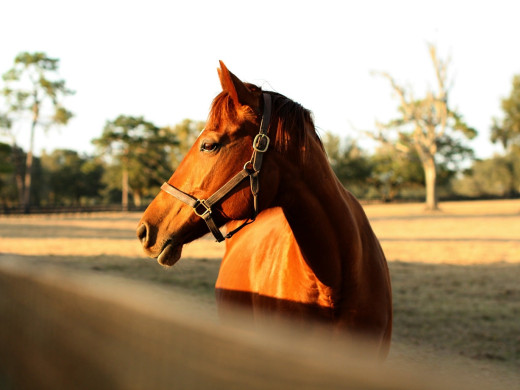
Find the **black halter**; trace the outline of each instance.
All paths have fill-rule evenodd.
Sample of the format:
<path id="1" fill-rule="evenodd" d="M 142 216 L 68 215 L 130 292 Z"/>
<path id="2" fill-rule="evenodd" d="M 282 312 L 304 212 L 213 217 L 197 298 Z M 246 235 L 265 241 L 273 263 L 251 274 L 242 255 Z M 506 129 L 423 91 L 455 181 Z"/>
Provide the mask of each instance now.
<path id="1" fill-rule="evenodd" d="M 205 221 L 208 227 L 218 242 L 224 241 L 225 238 L 230 238 L 237 232 L 245 226 L 253 222 L 258 214 L 258 205 L 257 198 L 259 190 L 259 175 L 262 164 L 263 155 L 268 149 L 270 141 L 267 132 L 269 125 L 271 113 L 271 97 L 268 93 L 263 93 L 264 105 L 264 109 L 259 132 L 254 139 L 253 144 L 253 153 L 251 159 L 245 163 L 243 169 L 207 199 L 198 199 L 182 191 L 166 182 L 162 185 L 161 189 L 186 204 L 192 207 L 194 212 Z M 254 203 L 253 215 L 241 225 L 224 236 L 214 222 L 212 215 L 212 207 L 228 194 L 243 181 L 249 176 Z"/>

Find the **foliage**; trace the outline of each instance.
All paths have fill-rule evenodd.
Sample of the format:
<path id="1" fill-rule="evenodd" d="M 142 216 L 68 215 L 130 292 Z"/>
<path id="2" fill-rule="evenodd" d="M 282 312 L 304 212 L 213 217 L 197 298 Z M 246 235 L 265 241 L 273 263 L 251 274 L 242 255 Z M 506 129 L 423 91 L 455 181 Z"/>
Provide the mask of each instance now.
<path id="1" fill-rule="evenodd" d="M 107 122 L 100 138 L 92 141 L 102 153 L 107 153 L 114 158 L 113 164 L 120 167 L 120 180 L 111 181 L 107 183 L 109 187 L 122 189 L 123 195 L 123 207 L 125 207 L 125 191 L 131 192 L 134 198 L 134 203 L 139 206 L 143 196 L 147 195 L 151 188 L 157 188 L 171 172 L 171 166 L 169 155 L 172 147 L 178 143 L 176 136 L 168 128 L 160 128 L 151 122 L 147 121 L 142 117 L 120 115 L 115 120 Z"/>
<path id="2" fill-rule="evenodd" d="M 8 105 L 8 111 L 2 120 L 3 126 L 8 128 L 13 121 L 25 121 L 25 115 L 30 115 L 30 146 L 26 155 L 24 189 L 24 207 L 29 208 L 31 197 L 32 170 L 34 139 L 34 134 L 37 127 L 47 129 L 53 125 L 63 125 L 67 123 L 73 114 L 65 108 L 62 103 L 63 98 L 75 92 L 67 88 L 63 79 L 57 78 L 59 59 L 48 57 L 44 52 L 29 53 L 24 51 L 15 58 L 13 67 L 2 76 L 5 82 L 3 93 Z"/>
<path id="3" fill-rule="evenodd" d="M 412 193 L 419 191 L 420 196 L 424 194 L 424 172 L 422 169 L 420 160 L 416 152 L 412 149 L 405 153 L 396 152 L 391 146 L 382 145 L 371 158 L 372 170 L 370 178 L 370 183 L 378 198 L 384 201 L 391 201 L 399 197 L 403 197 L 403 192 Z"/>
<path id="4" fill-rule="evenodd" d="M 360 149 L 356 142 L 347 138 L 342 141 L 338 135 L 328 132 L 324 134 L 322 141 L 332 168 L 338 178 L 343 185 L 357 196 L 362 197 L 366 194 L 367 188 L 366 184 L 371 174 L 372 168 L 370 159 L 362 149 Z"/>
<path id="5" fill-rule="evenodd" d="M 175 136 L 178 142 L 171 149 L 170 154 L 172 169 L 175 170 L 191 147 L 195 142 L 201 132 L 204 128 L 206 122 L 200 121 L 196 121 L 189 119 L 184 119 L 182 122 L 172 127 L 166 127 L 164 130 Z"/>
<path id="6" fill-rule="evenodd" d="M 21 115 L 31 112 L 33 121 L 47 127 L 53 124 L 66 124 L 73 114 L 62 105 L 62 98 L 75 92 L 66 87 L 64 80 L 56 78 L 59 67 L 59 59 L 48 57 L 45 53 L 39 52 L 34 53 L 22 52 L 14 59 L 14 66 L 3 75 L 5 86 L 3 93 L 7 100 L 9 107 L 9 113 L 16 113 Z M 43 118 L 45 111 L 48 117 Z"/>
<path id="7" fill-rule="evenodd" d="M 120 202 L 123 186 L 123 167 L 127 170 L 128 183 L 136 206 L 145 198 L 155 196 L 162 182 L 168 178 L 189 149 L 204 126 L 204 122 L 187 119 L 175 126 L 160 128 L 140 117 L 120 116 L 113 121 L 107 122 L 102 136 L 94 141 L 100 152 L 98 156 L 79 155 L 76 151 L 59 149 L 48 153 L 43 152 L 41 158 L 34 158 L 33 176 L 32 205 L 62 205 L 71 206 Z M 22 177 L 25 170 L 23 160 L 26 154 L 20 148 L 0 143 L 0 205 L 11 207 L 21 203 L 17 197 L 16 177 Z"/>
<path id="8" fill-rule="evenodd" d="M 12 125 L 12 121 L 11 120 L 6 113 L 0 113 L 0 129 L 2 130 L 6 130 L 10 129 Z"/>
<path id="9" fill-rule="evenodd" d="M 325 133 L 322 140 L 332 168 L 342 184 L 359 198 L 366 199 L 379 199 L 385 201 L 392 201 L 396 199 L 419 199 L 424 196 L 425 192 L 424 184 L 425 178 L 421 160 L 416 150 L 411 147 L 402 147 L 397 151 L 393 145 L 383 143 L 373 154 L 369 154 L 348 138 L 341 140 L 339 136 L 331 133 Z M 462 163 L 473 156 L 473 151 L 456 140 L 441 137 L 438 141 L 439 156 L 437 167 L 437 183 L 444 196 L 451 196 L 451 181 L 461 169 Z M 401 145 L 405 146 L 406 138 L 401 137 Z"/>
<path id="10" fill-rule="evenodd" d="M 491 139 L 493 143 L 500 142 L 507 151 L 513 144 L 520 145 L 520 74 L 513 77 L 512 89 L 509 98 L 502 99 L 501 106 L 504 116 L 502 120 L 495 118 L 494 117 L 491 135 Z"/>
<path id="11" fill-rule="evenodd" d="M 49 154 L 44 153 L 41 157 L 41 162 L 45 184 L 46 196 L 46 202 L 51 204 L 72 205 L 82 205 L 88 203 L 88 199 L 98 198 L 102 187 L 101 179 L 104 169 L 100 161 L 88 156 L 80 156 L 76 151 L 68 150 L 58 149 Z"/>
<path id="12" fill-rule="evenodd" d="M 513 148 L 509 153 L 503 156 L 498 155 L 488 159 L 476 161 L 471 169 L 467 170 L 463 176 L 454 182 L 454 191 L 461 196 L 470 197 L 516 197 L 520 195 L 520 150 Z"/>
<path id="13" fill-rule="evenodd" d="M 437 182 L 439 147 L 443 144 L 445 150 L 444 154 L 456 155 L 454 151 L 449 150 L 452 145 L 461 144 L 457 139 L 457 134 L 461 134 L 465 137 L 470 139 L 476 136 L 476 130 L 467 125 L 462 119 L 462 115 L 453 109 L 448 103 L 448 61 L 439 59 L 435 46 L 429 44 L 429 50 L 437 82 L 437 91 L 429 90 L 423 98 L 418 99 L 413 96 L 412 92 L 407 90 L 396 82 L 388 73 L 382 73 L 383 77 L 387 79 L 400 101 L 399 109 L 400 117 L 385 123 L 378 123 L 378 133 L 373 135 L 379 141 L 389 145 L 393 145 L 395 149 L 409 153 L 410 149 L 414 149 L 421 162 L 424 172 L 426 191 L 426 204 L 429 209 L 437 209 Z"/>
<path id="14" fill-rule="evenodd" d="M 160 127 L 142 117 L 121 115 L 106 123 L 101 136 L 93 141 L 99 152 L 98 156 L 81 156 L 70 150 L 56 150 L 37 159 L 32 156 L 34 132 L 36 128 L 47 129 L 53 125 L 66 124 L 73 115 L 63 106 L 64 98 L 73 93 L 58 76 L 59 60 L 41 52 L 31 53 L 24 52 L 15 58 L 13 67 L 2 76 L 6 86 L 1 90 L 6 106 L 0 109 L 0 131 L 11 137 L 12 145 L 0 144 L 0 203 L 4 205 L 29 204 L 28 198 L 35 204 L 53 204 L 78 205 L 119 201 L 125 193 L 132 195 L 134 204 L 140 205 L 144 199 L 154 197 L 161 184 L 177 167 L 204 127 L 204 122 L 186 119 L 174 126 Z M 356 141 L 329 133 L 323 135 L 323 142 L 332 168 L 343 185 L 360 198 L 389 201 L 400 198 L 415 198 L 426 195 L 433 171 L 436 204 L 438 186 L 445 196 L 484 197 L 512 197 L 520 195 L 520 74 L 514 77 L 510 97 L 501 100 L 503 119 L 493 119 L 492 141 L 502 143 L 507 152 L 505 155 L 477 161 L 461 175 L 460 171 L 474 158 L 473 152 L 465 143 L 466 139 L 475 137 L 476 131 L 465 123 L 461 114 L 449 105 L 447 82 L 448 63 L 437 56 L 435 47 L 430 45 L 429 49 L 438 86 L 419 99 L 400 85 L 388 74 L 382 73 L 399 99 L 398 117 L 386 123 L 377 123 L 378 131 L 371 136 L 381 141 L 381 145 L 372 155 L 360 148 Z M 15 122 L 30 123 L 31 143 L 28 152 L 19 148 L 11 129 Z"/>
<path id="15" fill-rule="evenodd" d="M 12 147 L 9 145 L 4 143 L 0 143 L 0 199 L 2 203 L 7 204 L 11 204 L 16 202 L 17 198 L 17 194 L 14 176 L 16 168 L 13 159 L 13 154 Z"/>

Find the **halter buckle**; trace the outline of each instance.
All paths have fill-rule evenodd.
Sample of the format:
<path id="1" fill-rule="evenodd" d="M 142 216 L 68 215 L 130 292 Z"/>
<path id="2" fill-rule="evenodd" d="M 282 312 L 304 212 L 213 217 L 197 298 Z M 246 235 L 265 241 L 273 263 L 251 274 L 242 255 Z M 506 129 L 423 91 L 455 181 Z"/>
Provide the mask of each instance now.
<path id="1" fill-rule="evenodd" d="M 254 165 L 253 165 L 252 161 L 248 161 L 244 164 L 243 169 L 243 170 L 247 171 L 250 174 L 255 173 Z"/>
<path id="2" fill-rule="evenodd" d="M 206 219 L 211 213 L 211 207 L 206 204 L 206 200 L 202 199 L 203 200 L 198 200 L 198 202 L 193 208 L 195 214 L 200 217 L 204 219 Z M 200 212 L 196 209 L 200 206 L 202 206 L 204 207 L 204 211 L 202 212 Z"/>
<path id="3" fill-rule="evenodd" d="M 258 152 L 263 153 L 267 151 L 269 144 L 270 140 L 268 136 L 267 135 L 262 133 L 258 133 L 255 137 L 253 143 L 253 149 Z M 262 141 L 262 139 L 266 139 L 265 144 L 263 148 L 259 148 Z"/>

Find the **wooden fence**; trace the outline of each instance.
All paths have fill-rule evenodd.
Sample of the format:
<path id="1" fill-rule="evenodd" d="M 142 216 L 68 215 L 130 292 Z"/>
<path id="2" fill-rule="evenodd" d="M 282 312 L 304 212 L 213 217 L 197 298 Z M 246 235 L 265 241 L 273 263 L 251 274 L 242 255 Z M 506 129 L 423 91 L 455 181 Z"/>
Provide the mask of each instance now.
<path id="1" fill-rule="evenodd" d="M 328 389 L 461 389 L 460 385 L 441 383 L 431 377 L 394 369 L 374 363 L 367 363 L 346 352 L 342 343 L 332 343 L 285 328 L 252 332 L 232 326 L 223 326 L 202 312 L 190 298 L 173 294 L 160 287 L 124 280 L 71 272 L 58 269 L 10 262 L 0 259 L 0 389 L 148 389 L 152 390 L 169 389 Z"/>
<path id="2" fill-rule="evenodd" d="M 144 211 L 147 206 L 137 206 L 129 205 L 126 210 L 119 204 L 114 204 L 110 205 L 75 206 L 52 205 L 44 206 L 31 206 L 28 210 L 22 206 L 0 206 L 0 215 L 38 214 L 53 214 L 76 213 L 112 212 L 127 211 Z"/>

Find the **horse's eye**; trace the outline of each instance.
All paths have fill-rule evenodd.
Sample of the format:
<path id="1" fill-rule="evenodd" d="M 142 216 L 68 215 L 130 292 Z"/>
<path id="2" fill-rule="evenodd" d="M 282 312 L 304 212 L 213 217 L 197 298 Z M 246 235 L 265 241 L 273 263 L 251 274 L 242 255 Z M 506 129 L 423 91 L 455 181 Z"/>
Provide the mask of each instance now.
<path id="1" fill-rule="evenodd" d="M 207 141 L 203 141 L 201 144 L 200 150 L 206 152 L 212 152 L 216 151 L 219 147 L 219 144 L 215 142 Z"/>

